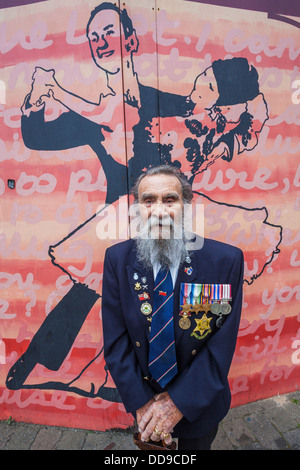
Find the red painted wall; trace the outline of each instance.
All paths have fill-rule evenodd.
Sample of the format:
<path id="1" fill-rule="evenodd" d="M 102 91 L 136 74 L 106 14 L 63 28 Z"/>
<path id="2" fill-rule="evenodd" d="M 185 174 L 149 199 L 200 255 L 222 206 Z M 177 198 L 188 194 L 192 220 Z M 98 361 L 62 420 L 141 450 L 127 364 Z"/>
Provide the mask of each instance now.
<path id="1" fill-rule="evenodd" d="M 105 56 L 92 59 L 86 28 L 91 12 L 99 3 L 93 0 L 76 0 L 64 6 L 57 0 L 11 3 L 0 11 L 1 76 L 0 195 L 0 417 L 38 423 L 102 430 L 130 425 L 133 421 L 119 401 L 112 381 L 106 370 L 102 352 L 101 299 L 103 256 L 108 246 L 128 237 L 128 189 L 131 179 L 150 162 L 144 160 L 148 150 L 151 158 L 159 153 L 162 162 L 177 163 L 193 182 L 195 205 L 204 204 L 206 236 L 239 246 L 244 251 L 246 263 L 243 312 L 236 351 L 230 373 L 233 406 L 297 389 L 300 385 L 299 240 L 300 181 L 299 150 L 299 109 L 300 95 L 299 48 L 299 12 L 288 9 L 290 3 L 261 2 L 259 11 L 240 8 L 228 2 L 202 2 L 178 0 L 130 0 L 118 5 L 131 19 L 135 42 L 127 46 L 122 25 L 102 40 Z M 234 58 L 246 58 L 248 69 L 257 71 L 258 92 L 251 96 L 249 77 L 232 66 Z M 106 9 L 100 18 L 108 27 L 116 16 Z M 182 97 L 193 97 L 194 110 L 181 107 Z M 218 60 L 228 64 L 219 76 L 212 66 Z M 143 87 L 151 87 L 155 92 L 140 101 Z M 223 85 L 229 85 L 230 95 L 226 102 Z M 132 157 L 138 163 L 126 169 Z M 216 83 L 213 93 L 209 83 Z"/>

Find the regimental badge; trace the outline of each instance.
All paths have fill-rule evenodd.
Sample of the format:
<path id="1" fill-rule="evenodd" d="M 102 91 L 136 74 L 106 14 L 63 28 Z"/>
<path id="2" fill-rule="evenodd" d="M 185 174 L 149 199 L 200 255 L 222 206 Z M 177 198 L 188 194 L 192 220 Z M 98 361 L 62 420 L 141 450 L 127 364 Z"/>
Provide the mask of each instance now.
<path id="1" fill-rule="evenodd" d="M 146 302 L 144 302 L 141 306 L 141 311 L 144 315 L 148 315 L 152 313 L 152 307 L 150 303 Z"/>
<path id="2" fill-rule="evenodd" d="M 189 267 L 184 268 L 184 272 L 188 275 L 191 275 L 193 271 L 193 269 L 190 265 Z"/>
<path id="3" fill-rule="evenodd" d="M 201 319 L 196 319 L 195 317 L 195 321 L 197 326 L 196 327 L 191 334 L 191 336 L 195 337 L 200 340 L 201 339 L 205 338 L 212 330 L 211 331 L 210 323 L 212 319 L 212 317 L 208 318 L 205 312 Z"/>
<path id="4" fill-rule="evenodd" d="M 150 298 L 149 294 L 147 292 L 143 292 L 143 293 L 138 295 L 139 299 L 139 300 L 143 301 L 141 300 L 149 300 Z"/>
<path id="5" fill-rule="evenodd" d="M 135 288 L 134 286 L 135 290 L 141 290 L 142 288 L 141 284 L 138 282 L 136 282 L 135 284 Z"/>

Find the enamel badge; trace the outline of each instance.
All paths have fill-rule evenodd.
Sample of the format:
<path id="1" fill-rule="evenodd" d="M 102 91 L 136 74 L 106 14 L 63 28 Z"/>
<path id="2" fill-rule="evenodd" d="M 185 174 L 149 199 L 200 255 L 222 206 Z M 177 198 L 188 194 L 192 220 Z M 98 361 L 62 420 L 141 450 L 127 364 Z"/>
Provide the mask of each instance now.
<path id="1" fill-rule="evenodd" d="M 196 319 L 195 317 L 195 321 L 197 326 L 196 327 L 191 334 L 191 336 L 193 336 L 197 338 L 198 339 L 202 339 L 206 337 L 212 331 L 210 325 L 210 323 L 212 319 L 212 317 L 208 318 L 205 312 L 201 319 Z"/>
<path id="2" fill-rule="evenodd" d="M 144 315 L 148 315 L 152 313 L 152 307 L 150 303 L 146 302 L 144 302 L 141 306 L 141 311 Z"/>

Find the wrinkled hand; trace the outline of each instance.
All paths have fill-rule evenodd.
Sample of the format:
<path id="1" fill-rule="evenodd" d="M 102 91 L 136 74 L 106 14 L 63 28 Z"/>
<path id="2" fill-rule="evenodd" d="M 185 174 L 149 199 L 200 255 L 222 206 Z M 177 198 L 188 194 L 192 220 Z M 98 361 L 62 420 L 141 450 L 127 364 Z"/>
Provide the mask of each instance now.
<path id="1" fill-rule="evenodd" d="M 139 427 L 139 431 L 141 434 L 141 439 L 144 441 L 148 440 L 149 438 L 154 441 L 164 440 L 165 444 L 171 444 L 172 440 L 171 432 L 172 432 L 175 425 L 180 421 L 183 416 L 179 409 L 177 408 L 167 392 L 165 392 L 155 396 L 155 400 L 147 403 L 145 410 L 142 414 L 142 418 L 138 421 Z M 155 428 L 158 432 L 161 431 L 161 434 L 155 432 Z"/>
<path id="2" fill-rule="evenodd" d="M 140 427 L 140 421 L 142 420 L 143 416 L 155 400 L 153 398 L 143 406 L 136 411 L 136 418 L 139 429 Z"/>

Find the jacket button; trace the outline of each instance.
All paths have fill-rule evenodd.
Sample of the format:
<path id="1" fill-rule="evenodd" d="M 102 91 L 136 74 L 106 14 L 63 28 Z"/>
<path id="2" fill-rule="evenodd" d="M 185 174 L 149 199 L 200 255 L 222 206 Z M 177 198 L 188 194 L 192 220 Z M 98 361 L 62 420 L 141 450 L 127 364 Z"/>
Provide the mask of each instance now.
<path id="1" fill-rule="evenodd" d="M 192 355 L 196 355 L 197 354 L 197 350 L 195 348 L 192 352 Z"/>
<path id="2" fill-rule="evenodd" d="M 140 347 L 141 346 L 140 342 L 136 341 L 135 343 L 137 347 Z"/>

